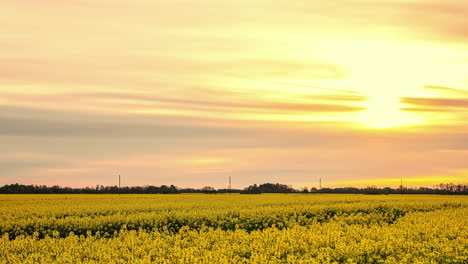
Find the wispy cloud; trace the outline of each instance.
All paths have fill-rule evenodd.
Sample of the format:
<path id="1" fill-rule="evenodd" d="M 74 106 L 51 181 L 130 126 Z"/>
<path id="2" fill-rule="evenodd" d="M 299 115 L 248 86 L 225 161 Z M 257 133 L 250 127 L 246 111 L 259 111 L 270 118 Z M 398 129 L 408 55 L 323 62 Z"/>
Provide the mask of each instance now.
<path id="1" fill-rule="evenodd" d="M 461 108 L 468 108 L 468 98 L 466 99 L 450 98 L 426 98 L 408 97 L 404 97 L 399 100 L 403 103 L 418 106 L 438 107 L 453 108 L 451 109 L 456 108 L 454 109 Z"/>
<path id="2" fill-rule="evenodd" d="M 429 90 L 431 90 L 442 93 L 443 94 L 447 94 L 455 96 L 456 95 L 461 96 L 468 97 L 468 90 L 461 89 L 449 87 L 441 86 L 432 86 L 429 85 L 422 87 Z"/>

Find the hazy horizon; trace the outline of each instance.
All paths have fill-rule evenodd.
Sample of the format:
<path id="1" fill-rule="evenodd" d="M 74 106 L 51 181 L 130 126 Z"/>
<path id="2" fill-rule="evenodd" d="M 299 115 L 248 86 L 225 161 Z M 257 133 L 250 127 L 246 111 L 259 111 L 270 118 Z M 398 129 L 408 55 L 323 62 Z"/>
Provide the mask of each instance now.
<path id="1" fill-rule="evenodd" d="M 207 0 L 198 1 L 110 0 L 42 1 L 19 0 L 0 2 L 0 147 L 0 185 L 15 183 L 79 187 L 117 184 L 117 174 L 123 175 L 123 184 L 130 186 L 173 184 L 180 187 L 227 186 L 228 177 L 233 176 L 232 188 L 267 182 L 281 182 L 298 188 L 316 186 L 320 176 L 324 187 L 357 186 L 399 186 L 402 177 L 406 186 L 431 186 L 441 183 L 467 183 L 468 177 L 468 2 L 453 0 L 384 0 L 380 1 L 350 0 L 323 1 Z"/>

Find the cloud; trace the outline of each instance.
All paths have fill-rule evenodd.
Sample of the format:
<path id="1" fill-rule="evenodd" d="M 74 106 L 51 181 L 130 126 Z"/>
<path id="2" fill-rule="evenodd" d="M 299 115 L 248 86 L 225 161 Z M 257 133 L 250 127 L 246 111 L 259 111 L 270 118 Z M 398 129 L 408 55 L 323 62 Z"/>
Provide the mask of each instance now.
<path id="1" fill-rule="evenodd" d="M 40 121 L 22 127 L 23 135 L 0 136 L 3 150 L 8 153 L 13 151 L 47 153 L 48 157 L 42 159 L 39 154 L 0 157 L 9 169 L 0 176 L 0 184 L 20 180 L 25 183 L 56 184 L 76 186 L 102 184 L 108 185 L 116 171 L 124 175 L 128 185 L 160 184 L 175 184 L 182 186 L 212 185 L 222 188 L 225 175 L 232 175 L 239 187 L 266 181 L 278 181 L 286 183 L 298 183 L 321 176 L 327 182 L 339 185 L 341 181 L 357 179 L 371 181 L 376 178 L 393 178 L 411 175 L 432 175 L 455 168 L 466 168 L 467 132 L 459 128 L 449 127 L 440 130 L 421 128 L 423 132 L 400 132 L 353 130 L 345 126 L 325 126 L 291 127 L 278 124 L 274 127 L 246 127 L 237 129 L 227 128 L 222 129 L 208 126 L 198 129 L 168 125 L 171 119 L 158 121 L 153 117 L 138 117 L 132 122 L 130 117 L 108 116 L 89 116 L 89 121 L 75 121 L 83 118 L 76 114 L 66 112 L 67 122 L 55 122 L 50 131 L 35 132 L 33 128 L 40 124 L 49 125 Z M 71 123 L 79 131 L 72 134 L 66 129 L 54 129 L 63 125 L 69 128 Z M 222 160 L 221 163 L 208 162 L 203 164 L 187 163 L 186 161 L 213 160 Z M 167 124 L 162 130 L 169 133 L 159 133 L 160 126 L 152 126 L 151 122 Z M 50 119 L 62 117 L 47 113 Z M 94 127 L 99 121 L 103 122 L 101 126 Z M 232 125 L 246 126 L 245 122 Z M 86 124 L 93 124 L 90 129 Z M 111 125 L 101 120 L 107 120 Z M 3 124 L 8 120 L 2 119 Z"/>
<path id="2" fill-rule="evenodd" d="M 69 120 L 53 119 L 51 117 L 33 118 L 24 118 L 0 116 L 0 122 L 2 125 L 0 128 L 0 135 L 7 136 L 63 137 L 157 137 L 161 138 L 194 137 L 200 137 L 227 136 L 234 133 L 241 133 L 240 130 L 211 127 L 202 127 L 183 125 L 160 124 L 140 122 L 128 120 L 120 120 L 115 116 L 110 120 L 106 120 L 105 116 L 101 116 L 101 119 L 94 118 L 94 120 L 73 120 L 71 117 Z"/>
<path id="3" fill-rule="evenodd" d="M 190 108 L 189 106 L 201 106 L 208 109 L 210 111 L 217 111 L 217 108 L 226 109 L 232 109 L 235 111 L 242 111 L 242 109 L 249 111 L 248 109 L 275 111 L 297 111 L 320 112 L 326 112 L 357 111 L 364 110 L 365 108 L 347 104 L 315 103 L 290 103 L 275 101 L 267 101 L 258 99 L 245 102 L 230 102 L 200 100 L 181 99 L 155 96 L 150 94 L 132 93 L 89 93 L 85 94 L 72 94 L 67 96 L 75 97 L 73 96 L 90 99 L 104 99 L 102 100 L 122 99 L 132 101 L 135 103 L 141 102 L 154 103 L 168 103 L 178 105 L 183 109 Z M 323 99 L 346 101 L 361 101 L 365 99 L 365 97 L 354 96 L 344 96 L 329 94 L 318 94 L 315 101 L 319 101 Z M 310 99 L 314 98 L 313 96 L 309 96 Z"/>
<path id="4" fill-rule="evenodd" d="M 110 114 L 117 113 L 139 116 L 147 114 L 154 116 L 174 116 L 199 118 L 198 117 L 216 120 L 251 120 L 253 114 L 258 121 L 285 120 L 292 117 L 298 118 L 312 116 L 320 116 L 332 113 L 349 113 L 366 110 L 365 108 L 354 104 L 365 99 L 361 96 L 357 96 L 326 94 L 318 94 L 315 98 L 310 94 L 306 96 L 300 96 L 282 99 L 269 100 L 242 96 L 233 96 L 216 99 L 219 95 L 202 94 L 207 99 L 190 99 L 190 97 L 162 96 L 157 96 L 152 93 L 128 92 L 87 92 L 44 94 L 25 94 L 10 92 L 4 94 L 10 108 L 5 108 L 5 114 L 16 109 L 12 106 L 49 110 L 55 109 L 56 113 L 60 110 L 75 111 L 90 111 Z M 90 124 L 88 130 L 93 126 L 100 127 L 99 122 Z M 9 121 L 18 125 L 18 121 Z M 66 103 L 72 100 L 73 104 Z M 47 126 L 53 127 L 54 123 Z"/>
<path id="5" fill-rule="evenodd" d="M 241 73 L 246 75 L 253 76 L 257 79 L 275 80 L 288 79 L 300 79 L 307 75 L 308 80 L 325 80 L 329 79 L 334 80 L 340 80 L 345 79 L 348 75 L 341 65 L 323 62 L 312 62 L 305 60 L 284 60 L 276 59 L 278 60 L 266 59 L 246 59 L 239 61 L 234 61 L 225 65 L 226 71 L 232 75 L 237 76 Z"/>
<path id="6" fill-rule="evenodd" d="M 433 38 L 448 41 L 464 41 L 468 40 L 468 31 L 467 29 L 468 23 L 465 18 L 466 14 L 468 11 L 468 4 L 463 1 L 452 0 L 446 1 L 436 1 L 421 2 L 408 2 L 402 5 L 408 11 L 405 17 L 412 25 L 416 25 L 422 29 L 425 29 L 425 34 L 429 35 L 433 35 Z"/>
<path id="7" fill-rule="evenodd" d="M 408 104 L 416 106 L 431 107 L 446 107 L 450 108 L 461 109 L 468 108 L 468 99 L 448 98 L 429 98 L 407 97 L 403 97 L 399 99 L 401 103 Z"/>
<path id="8" fill-rule="evenodd" d="M 468 90 L 466 90 L 455 88 L 443 86 L 439 86 L 427 85 L 423 87 L 424 89 L 431 90 L 445 94 L 448 94 L 462 96 L 468 97 Z"/>
<path id="9" fill-rule="evenodd" d="M 340 94 L 310 94 L 303 97 L 313 100 L 335 101 L 359 102 L 366 101 L 370 98 L 369 97 L 364 95 L 356 95 L 344 94 L 346 95 Z"/>
<path id="10" fill-rule="evenodd" d="M 341 89 L 327 88 L 316 86 L 298 83 L 282 82 L 277 82 L 275 83 L 282 84 L 291 86 L 295 86 L 307 88 L 318 90 L 323 90 L 327 91 L 334 92 L 349 94 L 361 94 L 362 96 L 362 93 L 358 91 L 352 90 Z"/>
<path id="11" fill-rule="evenodd" d="M 454 108 L 444 108 L 426 107 L 416 107 L 412 106 L 414 107 L 404 107 L 400 108 L 401 111 L 421 113 L 431 113 L 437 112 L 442 113 L 440 112 L 448 113 L 452 113 L 457 110 L 452 109 Z M 460 111 L 459 109 L 458 111 Z"/>

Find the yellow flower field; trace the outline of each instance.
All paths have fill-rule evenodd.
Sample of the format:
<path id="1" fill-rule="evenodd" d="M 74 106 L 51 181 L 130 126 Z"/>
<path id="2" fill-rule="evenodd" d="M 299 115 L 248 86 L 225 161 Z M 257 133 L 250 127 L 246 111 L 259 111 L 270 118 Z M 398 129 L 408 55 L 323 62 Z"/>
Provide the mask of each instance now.
<path id="1" fill-rule="evenodd" d="M 383 195 L 379 196 L 338 194 L 272 194 L 252 195 L 224 194 L 218 195 L 183 194 L 179 195 L 0 195 L 0 263 L 225 263 L 468 263 L 468 196 L 412 195 Z"/>

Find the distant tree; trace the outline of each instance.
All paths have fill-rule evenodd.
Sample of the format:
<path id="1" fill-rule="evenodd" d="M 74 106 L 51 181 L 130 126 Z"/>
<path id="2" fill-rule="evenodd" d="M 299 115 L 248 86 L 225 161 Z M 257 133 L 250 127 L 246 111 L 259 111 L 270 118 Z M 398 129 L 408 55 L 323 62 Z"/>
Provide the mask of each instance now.
<path id="1" fill-rule="evenodd" d="M 202 188 L 202 192 L 206 194 L 212 194 L 216 193 L 216 189 L 214 187 L 208 186 L 206 186 Z"/>
<path id="2" fill-rule="evenodd" d="M 298 192 L 298 191 L 289 186 L 283 184 L 275 183 L 277 184 L 270 183 L 266 183 L 258 186 L 255 184 L 244 189 L 241 193 L 248 194 L 269 193 L 287 193 Z"/>
<path id="3" fill-rule="evenodd" d="M 163 185 L 159 187 L 155 186 L 138 186 L 118 188 L 118 186 L 102 186 L 79 188 L 62 187 L 55 185 L 50 187 L 42 185 L 21 185 L 17 183 L 0 187 L 0 193 L 5 194 L 59 194 L 63 193 L 72 194 L 77 194 L 81 193 L 88 194 L 99 194 L 136 193 L 159 194 L 194 193 L 224 193 L 229 192 L 247 194 L 274 193 L 293 193 L 304 192 L 308 189 L 297 190 L 287 185 L 276 183 L 267 183 L 259 185 L 255 184 L 248 187 L 242 190 L 235 189 L 231 190 L 226 189 L 216 190 L 214 187 L 206 186 L 200 189 L 188 188 L 184 189 L 180 189 L 173 185 Z M 424 187 L 414 188 L 405 188 L 405 193 L 412 194 L 441 194 L 468 195 L 468 184 L 441 183 L 431 188 Z M 365 188 L 348 187 L 334 188 L 323 188 L 320 190 L 314 187 L 310 188 L 309 192 L 314 193 L 345 193 L 368 194 L 397 194 L 401 193 L 402 188 L 393 188 L 387 187 L 383 188 L 379 188 L 375 186 L 369 186 Z"/>
<path id="4" fill-rule="evenodd" d="M 261 192 L 260 188 L 256 185 L 258 184 L 253 184 L 255 185 L 249 186 L 243 190 L 242 189 L 241 194 L 260 194 Z"/>
<path id="5" fill-rule="evenodd" d="M 365 194 L 380 194 L 382 193 L 378 188 L 377 186 L 369 186 L 365 188 L 364 187 L 363 192 Z"/>

